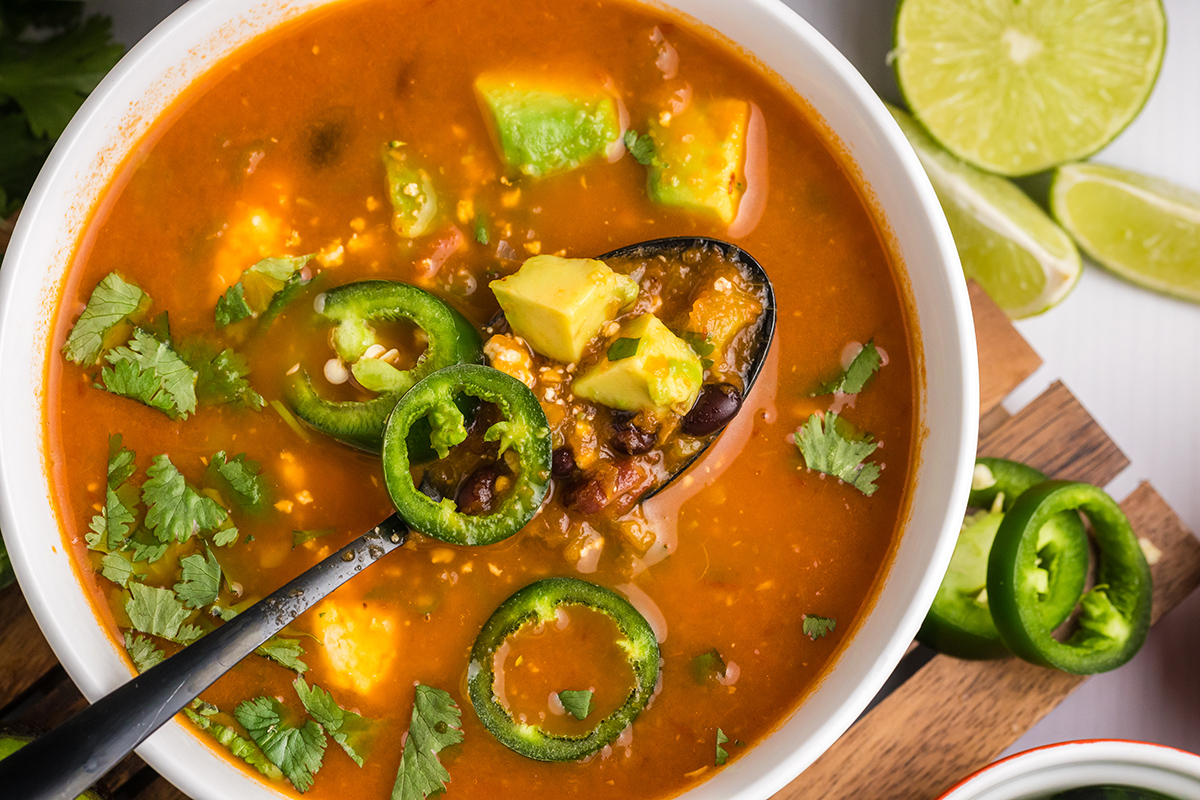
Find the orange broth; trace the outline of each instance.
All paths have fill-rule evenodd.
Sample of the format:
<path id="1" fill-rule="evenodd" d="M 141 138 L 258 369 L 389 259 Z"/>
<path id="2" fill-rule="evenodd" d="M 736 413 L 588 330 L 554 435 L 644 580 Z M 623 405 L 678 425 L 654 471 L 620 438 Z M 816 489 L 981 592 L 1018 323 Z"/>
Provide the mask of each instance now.
<path id="1" fill-rule="evenodd" d="M 799 99 L 744 55 L 667 12 L 604 0 L 347 2 L 297 19 L 228 58 L 182 97 L 125 164 L 74 258 L 57 319 L 45 407 L 53 486 L 65 537 L 102 622 L 119 641 L 128 625 L 125 590 L 101 577 L 83 538 L 102 504 L 110 433 L 136 453 L 139 481 L 153 456 L 165 453 L 192 484 L 201 485 L 207 459 L 221 450 L 260 462 L 273 504 L 258 515 L 231 512 L 242 535 L 235 546 L 212 548 L 241 602 L 263 596 L 391 513 L 377 460 L 309 430 L 297 432 L 276 412 L 209 406 L 183 421 L 93 387 L 94 374 L 61 360 L 59 349 L 96 283 L 114 269 L 146 290 L 178 338 L 212 331 L 214 302 L 247 266 L 268 255 L 316 253 L 321 289 L 368 277 L 425 284 L 481 327 L 497 309 L 486 281 L 517 268 L 496 259 L 498 240 L 524 256 L 536 251 L 586 257 L 664 235 L 728 235 L 720 222 L 649 202 L 644 168 L 628 156 L 539 180 L 507 178 L 472 85 L 481 72 L 569 73 L 612 81 L 639 130 L 669 92 L 689 85 L 694 97 L 737 97 L 756 103 L 766 121 L 768 193 L 761 221 L 737 241 L 767 269 L 778 297 L 778 331 L 770 363 L 738 420 L 707 457 L 720 474 L 697 470 L 653 509 L 668 558 L 639 562 L 608 542 L 594 571 L 581 576 L 563 548 L 531 527 L 502 543 L 480 548 L 456 547 L 419 535 L 289 627 L 305 646 L 306 680 L 331 691 L 341 705 L 378 721 L 376 744 L 360 769 L 331 741 L 309 797 L 388 798 L 395 778 L 417 682 L 446 690 L 461 707 L 465 742 L 442 751 L 450 798 L 518 797 L 659 798 L 674 796 L 713 773 L 716 729 L 728 735 L 731 760 L 778 727 L 820 680 L 870 604 L 901 527 L 912 479 L 917 387 L 913 331 L 893 262 L 845 156 Z M 619 742 L 584 763 L 539 763 L 510 752 L 481 727 L 465 691 L 468 654 L 482 623 L 505 598 L 534 579 L 571 574 L 624 592 L 660 630 L 662 687 Z M 810 394 L 840 366 L 846 345 L 871 339 L 886 353 L 887 362 L 844 415 L 884 445 L 871 458 L 885 467 L 872 496 L 806 469 L 789 434 L 833 398 Z M 615 656 L 596 633 L 605 627 L 580 611 L 575 633 L 544 641 L 524 631 L 511 642 L 533 662 L 567 660 L 575 642 L 585 660 L 555 664 L 552 676 L 509 675 L 530 715 L 554 681 L 595 688 L 598 707 L 619 704 L 621 669 L 586 670 Z M 379 155 L 382 142 L 406 141 L 435 169 L 444 211 L 434 234 L 405 243 L 393 234 Z M 312 323 L 310 291 L 268 333 L 237 346 L 249 358 L 251 384 L 268 401 L 280 399 L 285 373 L 298 362 L 318 376 L 329 346 Z M 226 713 L 253 696 L 277 696 L 299 713 L 290 670 L 251 656 L 203 696 Z M 352 671 L 325 644 L 330 624 L 352 629 L 361 652 Z M 691 660 L 716 647 L 728 666 L 724 680 L 696 680 Z M 468 199 L 489 216 L 490 244 L 479 243 L 456 201 Z M 667 81 L 657 66 L 656 28 L 678 53 L 678 76 Z M 179 580 L 179 554 L 152 565 L 146 582 L 168 588 Z M 815 641 L 802 632 L 805 613 L 837 619 L 833 632 Z M 328 529 L 334 532 L 293 547 L 293 531 Z"/>

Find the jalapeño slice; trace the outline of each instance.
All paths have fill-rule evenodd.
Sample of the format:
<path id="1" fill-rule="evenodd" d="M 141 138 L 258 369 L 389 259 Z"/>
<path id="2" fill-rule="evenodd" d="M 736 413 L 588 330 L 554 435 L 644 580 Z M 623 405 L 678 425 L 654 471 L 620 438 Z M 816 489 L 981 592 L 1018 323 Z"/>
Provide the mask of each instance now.
<path id="1" fill-rule="evenodd" d="M 480 335 L 462 315 L 434 295 L 414 286 L 392 281 L 373 280 L 347 284 L 328 291 L 317 310 L 325 318 L 336 323 L 332 338 L 337 355 L 349 364 L 356 381 L 378 395 L 366 401 L 333 401 L 319 395 L 306 371 L 299 371 L 286 388 L 285 397 L 295 414 L 312 427 L 353 446 L 379 453 L 384 425 L 393 407 L 403 394 L 425 376 L 441 368 L 461 363 L 478 363 L 482 356 Z M 412 368 L 403 371 L 381 360 L 364 357 L 376 340 L 370 322 L 408 320 L 422 330 L 429 344 Z M 414 460 L 425 460 L 433 456 L 428 447 L 429 431 L 418 424 L 413 431 Z"/>
<path id="2" fill-rule="evenodd" d="M 428 375 L 403 395 L 388 419 L 383 438 L 382 455 L 385 484 L 399 516 L 418 531 L 445 541 L 463 545 L 487 545 L 504 539 L 520 530 L 537 513 L 550 482 L 551 439 L 548 421 L 536 397 L 523 383 L 494 368 L 473 364 L 448 367 Z M 430 426 L 429 444 L 441 459 L 447 456 L 451 448 L 467 439 L 464 415 L 456 400 L 462 396 L 496 405 L 502 418 L 485 432 L 484 441 L 498 441 L 500 455 L 510 448 L 517 454 L 517 473 L 512 485 L 494 512 L 478 515 L 463 514 L 449 497 L 436 501 L 416 488 L 412 472 L 411 433 L 425 419 Z"/>
<path id="3" fill-rule="evenodd" d="M 501 743 L 518 753 L 532 759 L 557 762 L 576 761 L 592 755 L 617 738 L 646 706 L 653 695 L 659 672 L 660 653 L 655 635 L 646 619 L 625 599 L 609 589 L 573 578 L 555 577 L 538 581 L 518 591 L 501 604 L 484 625 L 474 644 L 468 669 L 468 690 L 475 709 L 482 723 Z M 558 608 L 571 605 L 589 608 L 608 616 L 625 638 L 617 642 L 628 658 L 635 680 L 623 704 L 584 734 L 576 736 L 551 734 L 538 725 L 516 720 L 495 695 L 496 652 L 507 640 L 526 624 L 543 624 L 554 621 Z"/>
<path id="4" fill-rule="evenodd" d="M 919 641 L 946 654 L 965 659 L 988 659 L 1004 657 L 1009 651 L 993 621 L 987 588 L 989 554 L 1003 517 L 1023 491 L 1045 480 L 1044 473 L 1021 463 L 995 458 L 978 458 L 969 507 L 983 509 L 965 519 L 945 577 L 918 634 Z M 1038 610 L 1051 631 L 1067 619 L 1084 592 L 1089 560 L 1087 534 L 1077 513 L 1068 511 L 1049 517 L 1038 533 L 1035 570 Z"/>
<path id="5" fill-rule="evenodd" d="M 1152 585 L 1149 568 L 1133 529 L 1121 509 L 1103 490 L 1089 484 L 1050 480 L 1029 489 L 1019 497 L 999 527 L 989 560 L 987 587 L 994 621 L 1007 646 L 1022 659 L 1075 674 L 1092 674 L 1113 669 L 1130 660 L 1144 642 L 1150 623 Z M 1052 636 L 1055 627 L 1040 610 L 1036 572 L 1038 532 L 1054 515 L 1077 510 L 1084 512 L 1091 523 L 1099 549 L 1096 585 L 1080 598 L 1081 613 L 1077 631 L 1062 643 Z"/>

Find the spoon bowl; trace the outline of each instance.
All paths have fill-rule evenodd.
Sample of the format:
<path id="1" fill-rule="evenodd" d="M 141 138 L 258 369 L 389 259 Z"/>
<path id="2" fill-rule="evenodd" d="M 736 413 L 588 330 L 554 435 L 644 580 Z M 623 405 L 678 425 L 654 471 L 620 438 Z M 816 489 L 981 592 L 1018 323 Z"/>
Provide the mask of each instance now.
<path id="1" fill-rule="evenodd" d="M 410 526 L 395 513 L 375 527 L 208 634 L 151 669 L 141 673 L 46 734 L 0 762 L 0 786 L 4 786 L 6 800 L 71 800 L 86 790 L 155 731 L 190 704 L 226 672 L 327 595 L 407 541 Z M 775 297 L 769 278 L 755 259 L 733 244 L 705 237 L 671 237 L 633 244 L 602 255 L 599 259 L 677 257 L 689 250 L 715 248 L 753 284 L 763 289 L 766 302 L 756 328 L 744 380 L 744 395 L 753 385 L 768 354 L 775 327 Z M 689 468 L 720 435 L 720 429 L 693 455 L 678 465 L 667 477 L 640 496 L 639 503 L 664 490 Z"/>

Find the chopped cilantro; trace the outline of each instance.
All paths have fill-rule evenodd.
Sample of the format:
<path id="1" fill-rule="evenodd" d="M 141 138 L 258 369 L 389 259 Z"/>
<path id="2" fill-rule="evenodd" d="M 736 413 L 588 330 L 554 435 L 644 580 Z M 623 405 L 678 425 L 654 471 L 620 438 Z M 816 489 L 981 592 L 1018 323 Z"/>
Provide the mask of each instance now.
<path id="1" fill-rule="evenodd" d="M 91 519 L 89 526 L 91 532 L 85 536 L 88 547 L 93 550 L 108 551 L 122 547 L 126 541 L 136 517 L 134 512 L 138 501 L 137 487 L 130 483 L 120 485 L 115 489 L 111 487 L 106 488 L 106 500 L 101 512 Z"/>
<path id="2" fill-rule="evenodd" d="M 268 490 L 261 473 L 261 467 L 257 462 L 248 460 L 244 453 L 229 458 L 224 451 L 218 451 L 211 459 L 206 476 L 211 484 L 230 496 L 241 507 L 252 510 L 259 510 L 267 503 Z"/>
<path id="3" fill-rule="evenodd" d="M 230 726 L 223 725 L 211 719 L 212 715 L 190 709 L 183 710 L 186 716 L 197 726 L 211 735 L 222 745 L 229 749 L 232 754 L 241 759 L 271 780 L 282 780 L 284 776 L 280 769 L 270 762 L 260 748 L 251 741 L 240 735 Z"/>
<path id="4" fill-rule="evenodd" d="M 183 630 L 183 624 L 190 615 L 184 606 L 170 589 L 151 587 L 136 582 L 129 586 L 132 595 L 125 607 L 131 624 L 136 630 L 161 638 L 174 641 L 183 633 L 185 638 L 196 638 Z"/>
<path id="5" fill-rule="evenodd" d="M 110 488 L 116 488 L 131 478 L 137 468 L 134 462 L 135 456 L 132 450 L 124 447 L 121 434 L 115 434 L 109 437 L 109 458 L 107 472 L 107 481 Z"/>
<path id="6" fill-rule="evenodd" d="M 294 257 L 287 256 L 267 258 L 261 260 L 244 271 L 240 280 L 218 299 L 214 312 L 216 324 L 219 328 L 250 318 L 263 317 L 267 323 L 275 317 L 286 303 L 292 299 L 304 283 L 301 277 L 301 271 L 314 255 L 306 255 Z"/>
<path id="7" fill-rule="evenodd" d="M 645 167 L 653 162 L 655 151 L 653 139 L 647 135 L 639 135 L 635 130 L 627 130 L 624 135 L 623 140 L 626 147 L 637 162 Z"/>
<path id="8" fill-rule="evenodd" d="M 805 614 L 803 620 L 803 630 L 804 634 L 814 641 L 819 638 L 822 638 L 834 630 L 836 623 L 835 619 L 812 614 Z"/>
<path id="9" fill-rule="evenodd" d="M 196 410 L 195 388 L 198 375 L 169 345 L 139 327 L 126 346 L 114 348 L 104 358 L 113 366 L 102 368 L 101 386 L 109 392 L 134 399 L 160 411 L 172 418 L 185 418 Z"/>
<path id="10" fill-rule="evenodd" d="M 85 308 L 73 327 L 62 349 L 64 356 L 70 361 L 80 365 L 87 365 L 96 363 L 105 347 L 105 339 L 110 331 L 149 302 L 149 298 L 137 285 L 124 281 L 117 273 L 113 272 L 104 277 L 94 289 Z"/>
<path id="11" fill-rule="evenodd" d="M 691 668 L 693 676 L 697 683 L 704 684 L 712 677 L 724 678 L 726 674 L 726 663 L 717 649 L 714 648 L 691 659 Z"/>
<path id="12" fill-rule="evenodd" d="M 161 559 L 169 548 L 171 544 L 158 541 L 154 534 L 144 527 L 139 527 L 135 532 L 126 542 L 123 549 L 130 552 L 132 560 L 136 563 L 153 563 Z"/>
<path id="13" fill-rule="evenodd" d="M 701 359 L 702 368 L 707 369 L 711 368 L 715 362 L 709 357 L 715 352 L 715 345 L 707 335 L 687 330 L 677 331 L 678 336 L 684 340 Z"/>
<path id="14" fill-rule="evenodd" d="M 142 499 L 147 508 L 145 524 L 156 536 L 160 542 L 186 542 L 199 530 L 215 531 L 226 519 L 228 514 L 218 503 L 210 498 L 202 496 L 188 484 L 165 454 L 154 457 L 152 464 L 147 470 L 148 478 L 142 487 Z"/>
<path id="15" fill-rule="evenodd" d="M 640 342 L 640 338 L 636 338 L 623 337 L 615 340 L 609 347 L 607 351 L 607 360 L 611 362 L 622 360 L 636 355 Z"/>
<path id="16" fill-rule="evenodd" d="M 130 631 L 124 631 L 124 637 L 125 647 L 138 673 L 143 673 L 165 660 L 165 653 L 149 639 L 139 634 L 134 634 Z"/>
<path id="17" fill-rule="evenodd" d="M 218 530 L 213 533 L 213 544 L 217 546 L 231 546 L 237 542 L 239 535 L 239 530 L 227 519 Z M 253 541 L 251 536 L 247 541 Z"/>
<path id="18" fill-rule="evenodd" d="M 334 533 L 336 528 L 325 528 L 323 529 L 307 530 L 303 531 L 299 530 L 293 532 L 293 549 L 318 538 Z"/>
<path id="19" fill-rule="evenodd" d="M 248 363 L 244 357 L 230 349 L 218 350 L 205 340 L 196 340 L 180 346 L 180 354 L 197 374 L 196 387 L 197 403 L 204 405 L 234 405 L 259 410 L 265 407 L 266 401 L 251 386 L 247 378 L 249 371 Z"/>
<path id="20" fill-rule="evenodd" d="M 301 794 L 311 788 L 314 774 L 321 768 L 327 740 L 322 728 L 316 722 L 309 720 L 299 727 L 286 724 L 282 718 L 283 706 L 276 700 L 262 697 L 239 704 L 234 713 L 237 720 L 245 728 L 256 745 L 260 747 L 267 759 L 281 770 L 283 774 Z"/>
<path id="21" fill-rule="evenodd" d="M 863 439 L 855 438 L 852 428 L 832 412 L 827 412 L 823 421 L 820 415 L 814 413 L 795 433 L 796 443 L 808 468 L 840 479 L 868 496 L 872 495 L 878 488 L 874 482 L 879 476 L 881 468 L 876 464 L 864 460 L 877 449 L 878 444 L 871 442 L 868 434 Z M 839 429 L 849 429 L 846 433 Z"/>
<path id="22" fill-rule="evenodd" d="M 182 582 L 175 585 L 174 589 L 176 594 L 188 608 L 197 609 L 216 601 L 219 592 L 222 574 L 221 568 L 212 551 L 206 549 L 206 555 L 194 554 L 181 559 L 182 573 Z"/>
<path id="23" fill-rule="evenodd" d="M 565 690 L 558 693 L 558 697 L 565 710 L 579 721 L 585 719 L 591 711 L 593 692 L 589 690 Z"/>
<path id="24" fill-rule="evenodd" d="M 127 586 L 130 580 L 135 580 L 144 576 L 140 573 L 136 573 L 132 564 L 123 556 L 116 553 L 109 553 L 101 559 L 101 576 L 123 587 Z"/>
<path id="25" fill-rule="evenodd" d="M 839 378 L 823 385 L 817 394 L 856 394 L 862 391 L 877 371 L 882 366 L 882 358 L 873 341 L 869 340 L 857 354 Z"/>
<path id="26" fill-rule="evenodd" d="M 315 685 L 309 689 L 302 676 L 298 676 L 293 684 L 308 714 L 322 726 L 326 732 L 346 753 L 357 765 L 361 767 L 373 744 L 373 721 L 339 707 L 330 693 Z"/>
<path id="27" fill-rule="evenodd" d="M 307 665 L 300 658 L 306 653 L 302 644 L 297 640 L 274 636 L 255 650 L 256 654 L 267 658 L 286 668 L 302 674 L 308 670 Z"/>
<path id="28" fill-rule="evenodd" d="M 476 215 L 474 222 L 474 235 L 477 242 L 483 245 L 488 245 L 490 241 L 486 218 L 480 215 Z"/>
<path id="29" fill-rule="evenodd" d="M 728 757 L 728 752 L 721 746 L 729 742 L 728 738 L 721 728 L 717 728 L 716 739 L 715 764 L 722 767 L 726 762 Z"/>
<path id="30" fill-rule="evenodd" d="M 444 791 L 451 777 L 438 758 L 438 753 L 446 747 L 463 742 L 461 711 L 448 693 L 443 690 L 418 684 L 411 722 L 391 800 L 424 800 L 431 795 Z"/>

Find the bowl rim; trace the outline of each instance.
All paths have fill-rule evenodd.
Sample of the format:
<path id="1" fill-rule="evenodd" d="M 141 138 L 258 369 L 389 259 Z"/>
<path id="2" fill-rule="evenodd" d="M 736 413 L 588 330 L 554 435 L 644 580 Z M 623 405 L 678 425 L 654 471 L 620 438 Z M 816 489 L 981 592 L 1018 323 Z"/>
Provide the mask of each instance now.
<path id="1" fill-rule="evenodd" d="M 1113 755 L 1140 756 L 1115 762 L 1152 768 L 1161 766 L 1148 756 L 1152 754 L 1174 759 L 1178 755 L 1177 764 L 1191 766 L 1190 774 L 1200 782 L 1200 755 L 1175 746 L 1138 740 L 1117 738 L 1097 738 L 1055 742 L 1027 749 L 997 760 L 978 769 L 960 780 L 936 798 L 938 800 L 970 800 L 975 796 L 963 789 L 976 790 L 986 777 L 1001 781 L 1010 773 L 1013 777 L 1030 774 L 1049 766 L 1066 766 L 1093 760 L 1100 755 L 1108 756 L 1110 761 Z M 1043 763 L 1031 766 L 1030 761 Z M 991 786 L 985 784 L 981 787 L 985 790 Z"/>
<path id="2" fill-rule="evenodd" d="M 912 238 L 932 252 L 947 320 L 919 317 L 910 268 L 902 270 L 913 326 L 920 331 L 918 360 L 927 361 L 934 329 L 949 342 L 943 349 L 956 354 L 949 364 L 924 363 L 914 446 L 924 456 L 913 477 L 922 498 L 917 473 L 940 470 L 944 500 L 926 512 L 940 522 L 938 538 L 921 552 L 928 558 L 910 566 L 916 574 L 898 575 L 897 563 L 913 526 L 914 508 L 912 499 L 891 560 L 852 640 L 835 656 L 835 665 L 844 664 L 863 638 L 871 620 L 883 617 L 880 600 L 894 579 L 904 578 L 908 603 L 889 624 L 881 646 L 872 645 L 870 661 L 834 704 L 826 688 L 843 682 L 832 665 L 796 711 L 752 750 L 684 795 L 691 800 L 725 797 L 765 798 L 782 788 L 830 746 L 855 720 L 902 657 L 936 591 L 954 546 L 957 508 L 966 504 L 978 425 L 978 369 L 970 304 L 954 244 L 934 191 L 900 129 L 867 82 L 838 50 L 781 0 L 739 0 L 747 21 L 774 26 L 797 47 L 807 51 L 847 93 L 846 99 L 876 146 L 891 160 L 891 180 L 900 182 L 915 202 Z M 27 200 L 0 272 L 0 364 L 30 335 L 11 330 L 18 279 L 40 266 L 32 255 L 37 226 L 57 221 L 48 210 L 71 195 L 74 167 L 98 161 L 106 167 L 104 188 L 125 158 L 144 142 L 145 128 L 109 152 L 100 146 L 113 140 L 91 134 L 96 124 L 104 134 L 104 118 L 126 114 L 110 109 L 135 82 L 152 80 L 139 75 L 167 50 L 177 59 L 181 44 L 196 38 L 188 29 L 202 29 L 209 49 L 194 45 L 179 68 L 190 78 L 167 92 L 168 100 L 148 110 L 147 128 L 159 123 L 171 100 L 220 62 L 262 35 L 239 25 L 257 14 L 272 18 L 271 28 L 338 0 L 288 0 L 247 9 L 244 0 L 193 0 L 177 10 L 130 50 L 85 102 L 53 149 Z M 13 426 L 0 424 L 0 527 L 10 531 L 9 551 L 34 617 L 73 681 L 91 701 L 131 677 L 121 649 L 110 639 L 111 658 L 99 667 L 89 664 L 79 627 L 94 626 L 95 610 L 83 620 L 67 617 L 76 609 L 37 573 L 34 539 L 17 515 L 20 465 L 12 454 Z M 137 749 L 145 760 L 187 794 L 215 800 L 232 792 L 257 799 L 280 796 L 192 734 L 176 719 Z M 748 34 L 735 35 L 708 22 L 725 0 L 642 1 L 692 19 L 764 65 L 757 46 L 741 44 Z M 956 465 L 932 464 L 929 377 L 933 369 L 946 370 L 949 409 L 938 420 L 937 438 Z M 817 696 L 826 698 L 812 714 L 826 714 L 807 738 L 775 755 L 765 751 Z M 900 252 L 900 235 L 889 223 L 896 217 L 876 201 L 869 203 L 895 254 Z M 187 761 L 205 749 L 230 770 L 206 771 Z M 33 364 L 49 356 L 48 336 L 34 331 Z M 98 189 L 84 217 L 68 229 L 74 234 L 81 232 L 102 192 Z M 861 171 L 851 179 L 868 194 L 877 191 Z M 840 138 L 833 125 L 827 123 L 824 136 Z M 768 65 L 789 88 L 794 83 Z M 72 253 L 79 242 L 73 237 L 65 246 Z M 50 458 L 39 448 L 45 473 Z M 19 404 L 0 400 L 0 410 Z M 154 80 L 169 82 L 171 75 L 158 75 Z M 64 272 L 52 285 L 56 295 Z M 830 119 L 812 104 L 816 116 Z"/>

